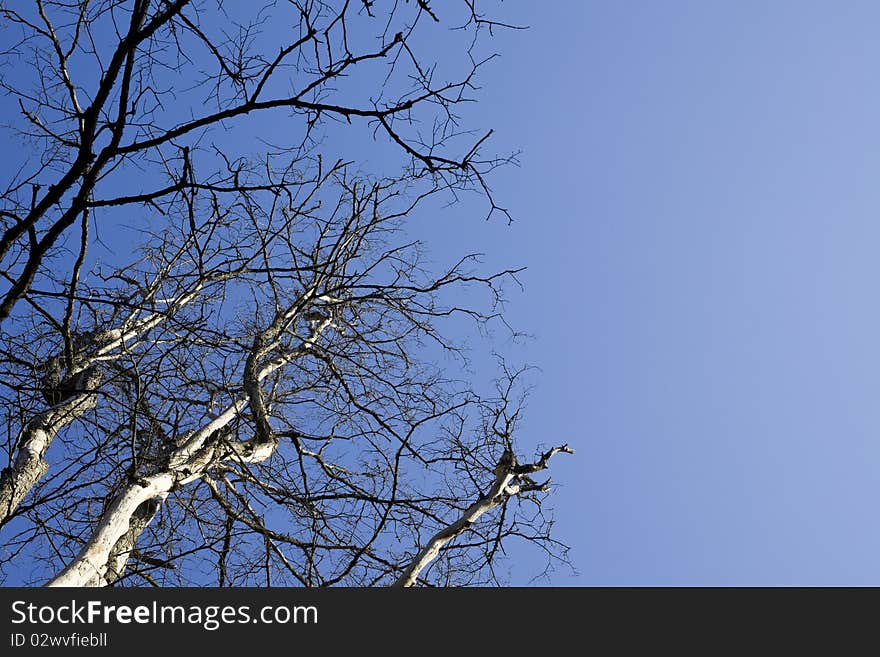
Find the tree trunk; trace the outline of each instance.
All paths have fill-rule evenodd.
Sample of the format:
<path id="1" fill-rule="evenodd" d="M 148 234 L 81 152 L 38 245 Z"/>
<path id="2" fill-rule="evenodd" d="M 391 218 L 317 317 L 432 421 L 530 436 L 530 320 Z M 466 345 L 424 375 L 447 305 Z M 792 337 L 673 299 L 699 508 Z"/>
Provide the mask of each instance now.
<path id="1" fill-rule="evenodd" d="M 4 468 L 0 474 L 0 527 L 9 520 L 27 494 L 46 473 L 49 466 L 45 458 L 46 452 L 59 431 L 89 410 L 95 407 L 97 400 L 96 390 L 101 378 L 97 370 L 91 369 L 80 374 L 77 378 L 76 385 L 77 391 L 73 395 L 40 413 L 25 425 L 21 431 L 16 442 L 17 453 L 11 467 Z"/>

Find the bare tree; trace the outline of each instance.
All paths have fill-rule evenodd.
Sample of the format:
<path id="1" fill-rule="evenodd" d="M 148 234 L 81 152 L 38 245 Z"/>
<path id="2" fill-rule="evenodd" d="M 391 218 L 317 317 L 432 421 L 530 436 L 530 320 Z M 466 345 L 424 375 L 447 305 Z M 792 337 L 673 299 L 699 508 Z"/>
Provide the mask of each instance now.
<path id="1" fill-rule="evenodd" d="M 406 238 L 406 219 L 437 194 L 479 193 L 496 210 L 485 176 L 510 157 L 482 156 L 489 134 L 461 130 L 455 108 L 468 99 L 482 63 L 477 38 L 505 25 L 485 17 L 471 0 L 436 10 L 427 2 L 272 2 L 256 10 L 241 3 L 132 0 L 37 1 L 31 8 L 2 2 L 9 68 L 2 84 L 20 112 L 16 129 L 30 147 L 2 193 L 0 255 L 5 290 L 0 304 L 3 408 L 8 464 L 0 474 L 0 528 L 4 533 L 3 568 L 42 565 L 52 585 L 176 584 L 351 585 L 472 584 L 500 580 L 494 569 L 508 539 L 520 537 L 544 549 L 552 560 L 565 557 L 541 508 L 549 483 L 533 479 L 565 445 L 525 458 L 515 447 L 526 372 L 502 367 L 495 392 L 485 395 L 440 361 L 467 363 L 461 319 L 481 329 L 507 328 L 501 315 L 505 284 L 516 281 L 517 270 L 481 273 L 478 254 L 468 254 L 440 272 L 426 264 L 423 244 Z M 401 159 L 397 171 L 368 171 L 331 139 L 358 123 Z M 462 72 L 454 81 L 437 82 L 437 63 L 423 55 L 421 32 L 444 22 L 453 28 Z M 142 243 L 136 250 L 106 247 L 104 238 L 135 224 Z M 261 114 L 289 114 L 285 135 L 262 132 Z M 248 153 L 230 135 L 249 130 Z"/>

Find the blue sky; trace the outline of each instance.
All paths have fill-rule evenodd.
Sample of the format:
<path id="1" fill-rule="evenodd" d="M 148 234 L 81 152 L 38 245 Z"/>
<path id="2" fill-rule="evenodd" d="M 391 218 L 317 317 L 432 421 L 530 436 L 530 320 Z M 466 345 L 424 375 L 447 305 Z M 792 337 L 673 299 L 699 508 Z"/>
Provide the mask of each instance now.
<path id="1" fill-rule="evenodd" d="M 527 355 L 544 370 L 530 405 L 526 440 L 570 440 L 579 454 L 554 463 L 558 537 L 572 545 L 577 578 L 559 570 L 552 583 L 587 585 L 807 585 L 880 583 L 880 535 L 874 513 L 880 486 L 877 434 L 880 428 L 877 288 L 880 221 L 879 43 L 876 36 L 880 5 L 870 2 L 669 2 L 523 3 L 518 15 L 532 30 L 508 36 L 479 112 L 496 119 L 499 137 L 523 148 L 521 168 L 500 172 L 497 189 L 518 219 L 499 243 L 504 258 L 528 265 L 524 293 L 513 298 L 511 319 L 537 336 Z"/>

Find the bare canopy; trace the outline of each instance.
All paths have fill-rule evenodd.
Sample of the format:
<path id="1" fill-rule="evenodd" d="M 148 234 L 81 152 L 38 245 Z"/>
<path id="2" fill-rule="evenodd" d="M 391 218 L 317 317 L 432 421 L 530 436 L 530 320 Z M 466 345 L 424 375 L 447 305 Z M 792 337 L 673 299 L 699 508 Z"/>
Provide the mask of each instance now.
<path id="1" fill-rule="evenodd" d="M 0 405 L 7 430 L 0 476 L 0 571 L 6 578 L 33 571 L 33 583 L 72 586 L 197 584 L 240 585 L 439 585 L 499 582 L 496 566 L 510 540 L 520 539 L 546 553 L 549 564 L 565 557 L 565 547 L 550 536 L 551 519 L 542 506 L 550 480 L 535 481 L 556 454 L 573 451 L 552 437 L 533 454 L 522 452 L 517 441 L 528 368 L 509 368 L 499 356 L 494 387 L 484 391 L 470 372 L 466 338 L 510 330 L 501 314 L 506 285 L 517 284 L 517 269 L 483 272 L 479 255 L 465 248 L 446 265 L 431 264 L 425 244 L 408 236 L 407 226 L 417 215 L 441 222 L 444 203 L 472 193 L 483 199 L 488 216 L 508 214 L 492 198 L 487 176 L 513 157 L 487 154 L 492 130 L 465 130 L 456 111 L 475 94 L 480 69 L 493 57 L 483 44 L 498 29 L 513 29 L 468 0 L 459 3 L 294 1 L 264 5 L 184 0 L 38 0 L 32 6 L 0 1 L 4 66 L 0 82 L 17 113 L 5 135 L 21 146 L 0 184 Z"/>

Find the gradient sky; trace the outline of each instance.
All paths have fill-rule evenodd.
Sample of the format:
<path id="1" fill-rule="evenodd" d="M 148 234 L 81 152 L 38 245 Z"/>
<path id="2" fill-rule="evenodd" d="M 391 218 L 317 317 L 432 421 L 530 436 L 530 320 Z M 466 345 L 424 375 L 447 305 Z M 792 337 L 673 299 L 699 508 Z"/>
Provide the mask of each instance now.
<path id="1" fill-rule="evenodd" d="M 521 166 L 498 170 L 493 189 L 516 221 L 483 221 L 484 207 L 468 200 L 412 228 L 429 239 L 439 262 L 467 250 L 487 252 L 487 268 L 525 265 L 524 291 L 510 294 L 509 320 L 536 339 L 507 353 L 541 367 L 520 440 L 525 447 L 569 441 L 578 454 L 554 459 L 556 537 L 570 545 L 577 576 L 558 568 L 549 583 L 562 585 L 880 585 L 880 532 L 874 510 L 880 494 L 880 405 L 876 400 L 880 370 L 880 302 L 874 297 L 880 277 L 880 3 L 867 1 L 747 0 L 606 0 L 557 2 L 505 2 L 501 14 L 531 29 L 500 34 L 493 45 L 502 55 L 482 75 L 483 88 L 466 117 L 476 125 L 496 128 L 495 143 L 500 150 L 522 149 Z M 512 583 L 525 584 L 541 565 L 538 554 L 513 550 Z"/>
<path id="2" fill-rule="evenodd" d="M 523 148 L 522 167 L 498 172 L 496 190 L 518 219 L 509 229 L 486 228 L 485 240 L 503 262 L 529 265 L 523 294 L 513 295 L 509 316 L 516 325 L 537 335 L 526 355 L 544 369 L 529 407 L 525 440 L 570 441 L 579 453 L 555 462 L 557 537 L 571 545 L 578 577 L 559 569 L 550 581 L 562 585 L 880 585 L 880 536 L 875 509 L 880 490 L 880 405 L 877 400 L 880 360 L 877 285 L 880 280 L 880 40 L 880 3 L 860 2 L 666 0 L 504 4 L 505 9 L 532 30 L 504 36 L 476 113 L 497 127 L 498 140 Z"/>

